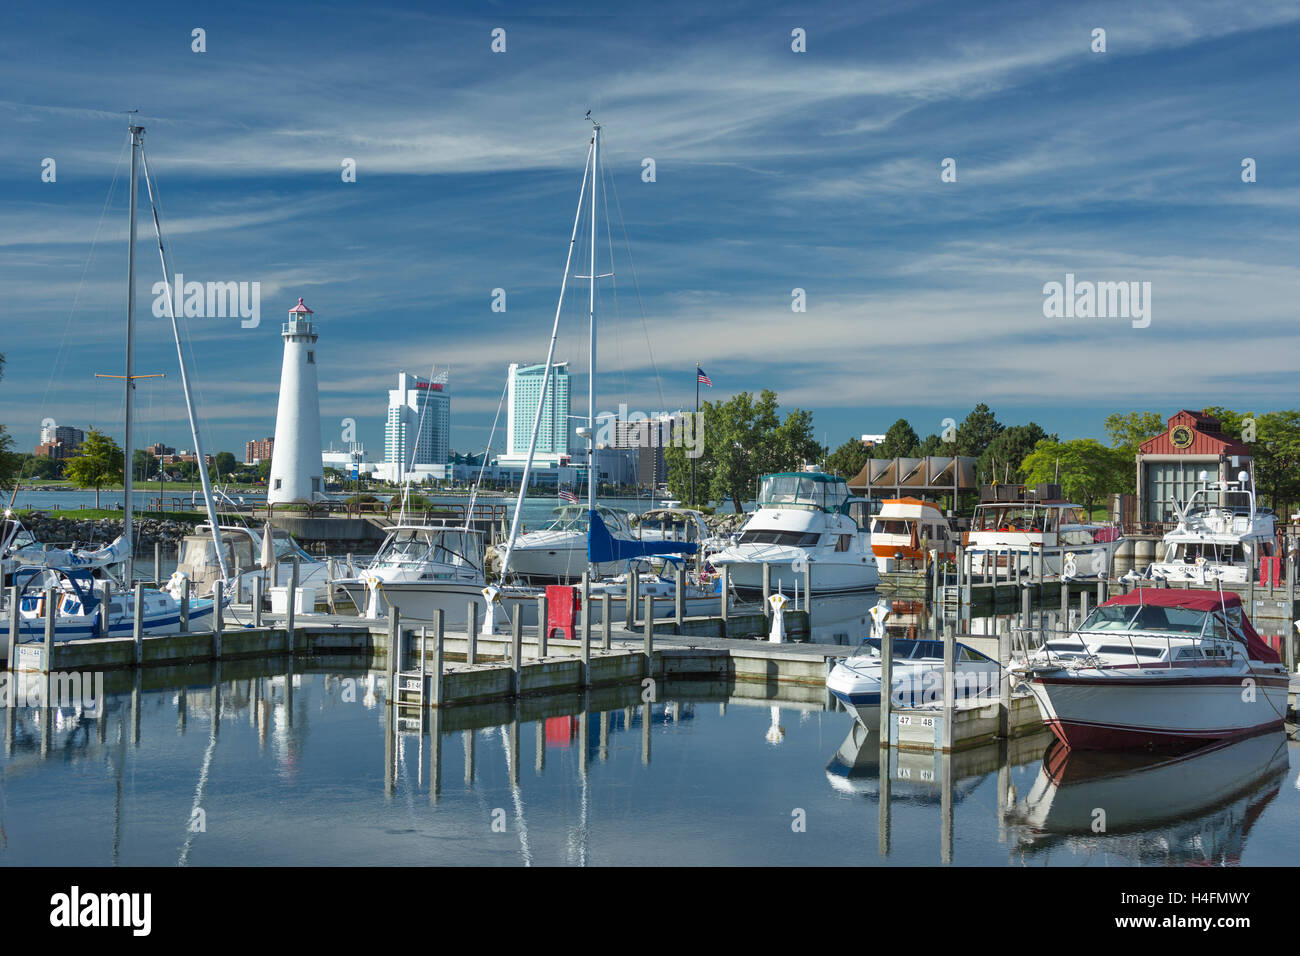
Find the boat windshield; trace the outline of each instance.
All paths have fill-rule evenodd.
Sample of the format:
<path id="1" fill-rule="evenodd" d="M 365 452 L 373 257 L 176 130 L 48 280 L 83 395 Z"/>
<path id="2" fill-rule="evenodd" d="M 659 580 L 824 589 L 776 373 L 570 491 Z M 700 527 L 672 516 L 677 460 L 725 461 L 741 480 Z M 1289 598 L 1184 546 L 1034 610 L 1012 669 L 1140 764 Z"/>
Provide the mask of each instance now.
<path id="1" fill-rule="evenodd" d="M 943 641 L 910 639 L 912 638 L 894 637 L 892 641 L 893 660 L 943 659 Z M 879 658 L 882 650 L 882 640 L 875 638 L 867 638 L 856 650 L 853 657 L 872 657 Z"/>
<path id="2" fill-rule="evenodd" d="M 585 506 L 568 505 L 558 507 L 553 510 L 553 520 L 549 530 L 564 531 L 572 530 L 586 532 L 588 521 L 587 510 Z"/>
<path id="3" fill-rule="evenodd" d="M 840 510 L 849 497 L 847 482 L 842 478 L 821 475 L 809 476 L 793 474 L 764 475 L 758 501 L 759 507 L 811 507 L 833 512 Z"/>
<path id="4" fill-rule="evenodd" d="M 553 509 L 553 521 L 547 530 L 556 531 L 579 531 L 586 535 L 588 524 L 588 508 L 584 505 L 565 505 Z M 597 511 L 611 531 L 623 527 L 626 523 L 623 512 L 597 505 Z"/>
<path id="5" fill-rule="evenodd" d="M 1180 561 L 1185 564 L 1195 564 L 1200 557 L 1210 564 L 1229 564 L 1238 565 L 1249 564 L 1240 543 L 1231 544 L 1208 541 L 1198 541 L 1196 542 L 1182 542 L 1169 546 L 1164 562 L 1169 563 Z"/>
<path id="6" fill-rule="evenodd" d="M 651 513 L 647 512 L 641 516 L 638 526 L 643 533 L 648 532 L 667 535 L 680 536 L 693 536 L 696 529 L 692 516 L 680 514 L 666 513 Z"/>
<path id="7" fill-rule="evenodd" d="M 872 534 L 886 534 L 911 535 L 911 525 L 909 521 L 900 519 L 890 520 L 877 517 L 872 523 Z"/>
<path id="8" fill-rule="evenodd" d="M 742 532 L 738 540 L 738 544 L 770 544 L 789 547 L 800 547 L 809 548 L 817 545 L 821 537 L 820 532 L 805 532 L 768 529 L 762 529 Z"/>
<path id="9" fill-rule="evenodd" d="M 477 568 L 481 566 L 481 535 L 477 532 L 457 530 L 432 530 L 415 528 L 396 530 L 375 560 L 392 564 L 418 564 L 433 563 Z"/>
<path id="10" fill-rule="evenodd" d="M 1205 515 L 1211 510 L 1225 510 L 1234 515 L 1249 515 L 1253 511 L 1250 492 L 1240 490 L 1225 491 L 1213 488 L 1203 488 L 1194 493 L 1189 501 L 1186 511 L 1189 517 L 1196 515 Z"/>
<path id="11" fill-rule="evenodd" d="M 272 529 L 272 548 L 277 561 L 286 560 L 291 560 L 295 555 L 304 561 L 311 561 L 315 560 L 301 548 L 287 532 L 279 529 Z"/>
<path id="12" fill-rule="evenodd" d="M 1192 636 L 1200 635 L 1205 627 L 1207 612 L 1185 608 L 1138 605 L 1099 606 L 1088 617 L 1081 629 L 1087 631 L 1110 631 L 1151 632 Z"/>

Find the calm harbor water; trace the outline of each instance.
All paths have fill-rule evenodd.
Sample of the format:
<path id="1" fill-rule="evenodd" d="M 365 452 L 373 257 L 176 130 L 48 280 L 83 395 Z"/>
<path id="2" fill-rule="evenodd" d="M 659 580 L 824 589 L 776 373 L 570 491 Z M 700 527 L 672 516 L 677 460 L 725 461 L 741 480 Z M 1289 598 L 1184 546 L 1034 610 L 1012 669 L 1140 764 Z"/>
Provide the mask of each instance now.
<path id="1" fill-rule="evenodd" d="M 865 734 L 818 689 L 687 682 L 661 685 L 658 704 L 642 705 L 640 686 L 523 702 L 517 723 L 512 705 L 449 709 L 422 733 L 394 733 L 380 675 L 321 657 L 287 675 L 284 661 L 176 669 L 159 689 L 109 688 L 103 721 L 68 708 L 3 710 L 5 748 L 0 767 L 0 862 L 11 865 L 259 865 L 263 864 L 660 865 L 746 864 L 967 865 L 1291 864 L 1300 852 L 1300 780 L 1296 780 L 1296 745 L 1279 732 L 1180 760 L 1072 755 L 1062 761 L 1044 735 L 951 756 L 893 753 L 883 771 L 875 736 Z M 1106 832 L 1092 832 L 1098 806 L 1106 813 Z"/>
<path id="2" fill-rule="evenodd" d="M 95 507 L 95 491 L 60 491 L 20 488 L 13 506 L 18 509 L 44 509 L 74 512 Z M 549 522 L 553 511 L 560 504 L 554 495 L 525 498 L 522 521 L 532 528 L 540 527 Z M 658 506 L 662 499 L 658 497 L 624 498 L 600 498 L 601 504 L 637 513 Z M 184 509 L 201 511 L 203 507 L 201 491 L 192 492 L 187 485 L 178 489 L 169 488 L 164 492 L 167 499 L 180 498 Z M 135 489 L 136 511 L 147 510 L 158 495 L 158 488 L 155 484 Z M 121 489 L 100 491 L 100 508 L 109 510 L 119 508 L 123 500 Z M 508 497 L 486 496 L 476 499 L 481 504 L 501 504 L 506 506 L 508 516 L 513 516 L 516 500 L 514 495 Z M 428 499 L 437 503 L 463 507 L 469 500 L 467 496 L 443 497 L 431 494 Z M 252 494 L 231 494 L 236 503 L 242 497 L 245 503 L 264 503 L 264 496 L 258 498 Z M 331 499 L 342 500 L 350 496 L 343 494 L 331 494 Z M 385 500 L 390 496 L 385 494 L 377 496 Z M 731 511 L 729 504 L 721 510 Z"/>

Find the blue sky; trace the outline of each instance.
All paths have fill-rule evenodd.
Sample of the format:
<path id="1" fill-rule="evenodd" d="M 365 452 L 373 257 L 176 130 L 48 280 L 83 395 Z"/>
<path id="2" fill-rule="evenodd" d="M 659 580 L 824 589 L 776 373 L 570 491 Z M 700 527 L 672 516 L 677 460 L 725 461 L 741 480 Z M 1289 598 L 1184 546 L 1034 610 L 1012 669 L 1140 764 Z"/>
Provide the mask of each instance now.
<path id="1" fill-rule="evenodd" d="M 1300 4 L 1106 3 L 965 5 L 887 2 L 786 10 L 781 5 L 653 4 L 640 16 L 608 15 L 609 7 L 494 5 L 458 6 L 240 3 L 194 6 L 7 5 L 0 17 L 0 310 L 7 366 L 0 388 L 0 421 L 29 449 L 44 418 L 121 434 L 121 387 L 92 374 L 121 371 L 125 304 L 125 165 L 101 227 L 100 218 L 126 137 L 123 109 L 139 108 L 175 269 L 191 280 L 260 282 L 261 325 L 208 317 L 187 322 L 208 449 L 242 452 L 245 440 L 273 433 L 284 313 L 302 296 L 318 315 L 323 441 L 340 443 L 342 418 L 353 418 L 371 456 L 381 453 L 384 404 L 397 372 L 450 368 L 454 449 L 473 452 L 485 443 L 509 363 L 544 359 L 589 133 L 586 109 L 603 122 L 606 159 L 624 219 L 614 225 L 618 298 L 603 286 L 597 410 L 691 405 L 696 361 L 713 377 L 712 399 L 770 386 L 785 405 L 812 409 L 818 435 L 834 445 L 907 416 L 922 436 L 985 401 L 1009 424 L 1032 419 L 1064 436 L 1099 436 L 1109 411 L 1225 405 L 1258 411 L 1292 406 L 1298 319 Z M 148 308 L 159 269 L 147 218 L 140 220 L 137 372 L 167 372 L 138 386 L 139 440 L 190 447 L 169 329 Z M 1045 319 L 1043 286 L 1070 273 L 1080 280 L 1151 282 L 1151 326 L 1137 329 L 1125 318 Z M 557 354 L 586 375 L 585 284 L 575 283 Z M 940 182 L 944 158 L 957 160 L 957 182 Z M 807 31 L 807 53 L 791 51 L 792 29 Z M 586 381 L 574 381 L 575 412 L 585 412 Z M 1256 160 L 1257 182 L 1242 183 L 1242 158 Z M 806 290 L 807 312 L 791 312 L 792 289 Z M 506 30 L 506 53 L 490 51 L 493 28 Z M 342 182 L 342 159 L 356 159 L 357 182 Z M 492 312 L 492 289 L 506 289 L 507 312 Z M 193 28 L 206 30 L 206 53 L 191 52 Z M 1106 53 L 1091 52 L 1093 29 L 1106 30 Z M 44 158 L 57 161 L 57 181 L 41 182 Z M 656 160 L 656 182 L 641 181 L 643 158 Z M 621 236 L 626 226 L 636 287 Z"/>

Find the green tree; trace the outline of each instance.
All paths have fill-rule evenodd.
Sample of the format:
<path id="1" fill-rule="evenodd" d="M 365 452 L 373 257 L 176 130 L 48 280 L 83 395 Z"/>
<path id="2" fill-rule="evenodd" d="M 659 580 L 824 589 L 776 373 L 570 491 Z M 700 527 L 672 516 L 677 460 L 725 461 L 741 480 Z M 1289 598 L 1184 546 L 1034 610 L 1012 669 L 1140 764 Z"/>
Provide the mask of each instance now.
<path id="1" fill-rule="evenodd" d="M 1135 456 L 1138 446 L 1145 441 L 1165 431 L 1165 420 L 1158 412 L 1146 412 L 1134 411 L 1126 413 L 1113 413 L 1104 420 L 1104 427 L 1113 447 L 1127 449 Z"/>
<path id="2" fill-rule="evenodd" d="M 239 467 L 239 463 L 234 454 L 227 451 L 218 452 L 214 458 L 214 465 L 218 475 L 228 477 L 233 476 Z"/>
<path id="3" fill-rule="evenodd" d="M 1257 441 L 1250 446 L 1257 455 L 1255 469 L 1258 489 L 1269 501 L 1274 511 L 1282 515 L 1290 509 L 1283 507 L 1300 501 L 1300 410 L 1284 410 L 1265 413 L 1256 418 Z"/>
<path id="4" fill-rule="evenodd" d="M 1064 442 L 1046 440 L 1039 442 L 1034 451 L 1023 460 L 1021 471 L 1028 484 L 1057 481 L 1057 470 L 1059 465 L 1059 482 L 1065 495 L 1071 500 L 1082 503 L 1090 512 L 1094 503 L 1108 494 L 1120 492 L 1126 487 L 1132 471 L 1132 461 L 1124 450 L 1110 448 L 1093 439 L 1078 439 Z"/>
<path id="5" fill-rule="evenodd" d="M 10 487 L 17 481 L 23 462 L 23 455 L 14 451 L 14 443 L 5 426 L 0 425 L 0 486 Z M 0 353 L 0 379 L 3 378 L 5 359 L 4 353 Z"/>
<path id="6" fill-rule="evenodd" d="M 18 477 L 20 481 L 24 478 L 46 480 L 55 480 L 63 477 L 63 460 L 26 454 L 21 456 L 22 460 L 18 470 Z"/>
<path id="7" fill-rule="evenodd" d="M 997 434 L 980 457 L 977 464 L 977 474 L 1001 483 L 1016 480 L 1023 460 L 1031 453 L 1040 441 L 1046 440 L 1057 441 L 1059 436 L 1048 434 L 1036 423 L 1031 422 L 1026 425 L 1009 426 Z"/>
<path id="8" fill-rule="evenodd" d="M 805 461 L 819 458 L 824 451 L 814 438 L 811 412 L 794 409 L 781 420 L 775 392 L 764 389 L 756 400 L 751 392 L 740 393 L 725 402 L 705 402 L 701 410 L 704 415 L 703 452 L 696 461 L 696 500 L 731 500 L 738 513 L 754 492 L 758 478 L 764 473 L 798 469 Z M 691 463 L 684 448 L 665 449 L 670 493 L 674 498 L 689 499 Z"/>
<path id="9" fill-rule="evenodd" d="M 954 453 L 952 444 L 944 442 L 940 435 L 931 433 L 918 447 L 918 457 L 943 456 L 950 456 Z"/>
<path id="10" fill-rule="evenodd" d="M 919 450 L 920 440 L 910 424 L 906 419 L 900 418 L 893 423 L 887 431 L 885 438 L 875 450 L 874 457 L 888 459 L 912 456 Z"/>
<path id="11" fill-rule="evenodd" d="M 870 452 L 859 438 L 853 437 L 827 456 L 824 467 L 827 472 L 850 480 L 856 477 L 862 470 L 871 456 Z"/>
<path id="12" fill-rule="evenodd" d="M 10 487 L 17 481 L 23 462 L 23 456 L 19 453 L 14 451 L 14 442 L 4 426 L 0 426 L 0 487 Z"/>
<path id="13" fill-rule="evenodd" d="M 980 403 L 974 408 L 957 428 L 957 454 L 979 458 L 1004 428 L 986 404 Z"/>
<path id="14" fill-rule="evenodd" d="M 157 477 L 158 467 L 158 460 L 149 451 L 142 449 L 136 449 L 133 454 L 133 479 L 143 481 L 151 480 Z"/>
<path id="15" fill-rule="evenodd" d="M 92 428 L 87 434 L 79 456 L 69 459 L 65 466 L 65 476 L 79 488 L 94 487 L 96 495 L 95 508 L 99 508 L 99 494 L 101 484 L 123 480 L 124 453 L 111 437 Z"/>

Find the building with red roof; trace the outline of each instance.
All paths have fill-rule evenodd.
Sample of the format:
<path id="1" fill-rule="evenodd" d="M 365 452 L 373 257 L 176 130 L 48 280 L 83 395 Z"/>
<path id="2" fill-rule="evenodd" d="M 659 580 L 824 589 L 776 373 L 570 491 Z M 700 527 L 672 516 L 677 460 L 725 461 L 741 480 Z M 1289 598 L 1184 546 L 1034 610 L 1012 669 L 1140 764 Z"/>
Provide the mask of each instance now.
<path id="1" fill-rule="evenodd" d="M 1253 474 L 1253 458 L 1249 446 L 1223 432 L 1221 422 L 1211 414 L 1183 409 L 1168 418 L 1166 430 L 1142 443 L 1136 456 L 1138 508 L 1139 520 L 1145 523 L 1176 521 L 1173 502 L 1182 503 L 1207 482 L 1234 481 L 1242 469 Z"/>

